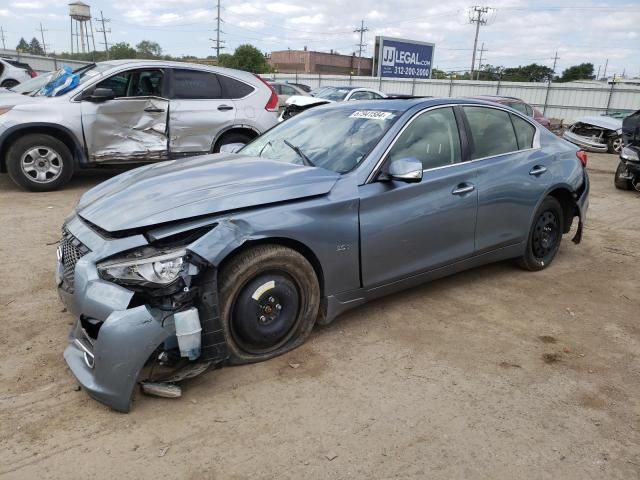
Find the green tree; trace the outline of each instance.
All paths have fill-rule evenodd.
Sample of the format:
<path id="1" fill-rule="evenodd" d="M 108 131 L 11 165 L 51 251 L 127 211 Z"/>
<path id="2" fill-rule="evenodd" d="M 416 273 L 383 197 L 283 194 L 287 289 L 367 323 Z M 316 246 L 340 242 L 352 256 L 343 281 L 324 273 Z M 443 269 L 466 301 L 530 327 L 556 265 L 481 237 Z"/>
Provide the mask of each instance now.
<path id="1" fill-rule="evenodd" d="M 446 72 L 443 71 L 435 68 L 431 70 L 431 78 L 434 79 L 444 79 L 448 78 Z"/>
<path id="2" fill-rule="evenodd" d="M 500 66 L 493 66 L 489 64 L 483 64 L 482 69 L 478 72 L 477 70 L 475 73 L 475 78 L 480 80 L 487 81 L 496 81 L 500 79 L 503 73 L 504 67 Z"/>
<path id="3" fill-rule="evenodd" d="M 265 73 L 271 70 L 264 56 L 260 50 L 249 44 L 243 44 L 236 48 L 233 55 L 220 55 L 218 62 L 219 65 L 257 73 Z"/>
<path id="4" fill-rule="evenodd" d="M 34 36 L 31 41 L 28 49 L 29 53 L 36 55 L 44 55 L 44 50 L 39 41 Z"/>
<path id="5" fill-rule="evenodd" d="M 162 56 L 162 49 L 158 43 L 147 40 L 144 40 L 136 45 L 137 55 L 138 58 L 156 58 Z"/>
<path id="6" fill-rule="evenodd" d="M 111 59 L 129 59 L 136 58 L 137 54 L 136 50 L 128 43 L 124 42 L 120 42 L 111 46 L 109 50 L 110 55 L 109 55 Z"/>
<path id="7" fill-rule="evenodd" d="M 502 71 L 502 75 L 501 79 L 504 81 L 523 82 L 544 82 L 549 80 L 553 74 L 553 70 L 546 66 L 534 63 L 529 65 L 521 66 L 510 68 L 506 68 Z"/>
<path id="8" fill-rule="evenodd" d="M 564 69 L 562 76 L 557 81 L 563 82 L 567 82 L 577 80 L 590 79 L 594 79 L 594 67 L 592 63 L 584 63 L 567 68 L 565 71 Z"/>
<path id="9" fill-rule="evenodd" d="M 30 47 L 29 45 L 23 37 L 22 37 L 19 42 L 17 46 L 16 45 L 16 50 L 18 50 L 24 52 L 28 52 Z"/>

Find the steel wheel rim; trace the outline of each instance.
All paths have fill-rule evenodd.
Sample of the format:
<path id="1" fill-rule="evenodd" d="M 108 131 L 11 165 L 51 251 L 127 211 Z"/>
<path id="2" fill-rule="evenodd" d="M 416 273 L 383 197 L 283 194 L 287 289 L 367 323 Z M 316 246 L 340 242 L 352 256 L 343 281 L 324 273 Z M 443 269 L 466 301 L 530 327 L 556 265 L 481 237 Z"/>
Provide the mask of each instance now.
<path id="1" fill-rule="evenodd" d="M 260 273 L 245 283 L 239 290 L 233 303 L 230 318 L 230 330 L 235 343 L 244 351 L 251 354 L 262 354 L 274 351 L 286 344 L 296 332 L 302 303 L 302 298 L 299 285 L 288 273 L 274 270 Z M 275 283 L 274 287 L 263 291 L 260 289 L 272 281 Z"/>
<path id="2" fill-rule="evenodd" d="M 538 259 L 544 260 L 555 251 L 557 247 L 560 231 L 558 223 L 558 219 L 554 212 L 547 210 L 539 216 L 534 228 L 532 239 L 532 248 L 534 256 Z"/>
<path id="3" fill-rule="evenodd" d="M 36 146 L 23 153 L 20 161 L 21 169 L 24 175 L 28 177 L 31 181 L 42 184 L 50 183 L 56 180 L 62 174 L 63 166 L 63 162 L 59 153 L 51 147 L 45 146 Z"/>

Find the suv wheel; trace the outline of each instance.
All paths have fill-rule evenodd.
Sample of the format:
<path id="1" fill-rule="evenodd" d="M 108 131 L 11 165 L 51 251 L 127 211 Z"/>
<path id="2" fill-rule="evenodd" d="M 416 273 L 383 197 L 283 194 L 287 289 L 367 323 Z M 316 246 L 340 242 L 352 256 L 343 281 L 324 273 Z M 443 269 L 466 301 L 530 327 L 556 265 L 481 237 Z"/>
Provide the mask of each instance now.
<path id="1" fill-rule="evenodd" d="M 9 79 L 2 82 L 1 86 L 5 88 L 11 88 L 19 84 L 19 82 L 15 80 L 11 79 Z"/>
<path id="2" fill-rule="evenodd" d="M 317 317 L 320 299 L 319 284 L 314 269 L 304 256 L 294 250 L 278 245 L 261 245 L 241 252 L 222 267 L 219 273 L 220 313 L 229 353 L 229 363 L 234 364 L 250 363 L 265 360 L 287 352 L 300 345 L 310 333 Z"/>
<path id="3" fill-rule="evenodd" d="M 74 172 L 74 167 L 72 155 L 68 147 L 61 141 L 51 136 L 43 134 L 28 134 L 13 142 L 7 153 L 7 170 L 9 175 L 14 182 L 26 189 L 34 191 L 51 191 L 60 188 L 70 180 Z"/>
<path id="4" fill-rule="evenodd" d="M 219 139 L 215 145 L 212 153 L 219 153 L 221 149 L 224 145 L 241 143 L 239 144 L 246 144 L 250 142 L 253 138 L 246 134 L 242 133 L 231 132 L 224 135 Z"/>

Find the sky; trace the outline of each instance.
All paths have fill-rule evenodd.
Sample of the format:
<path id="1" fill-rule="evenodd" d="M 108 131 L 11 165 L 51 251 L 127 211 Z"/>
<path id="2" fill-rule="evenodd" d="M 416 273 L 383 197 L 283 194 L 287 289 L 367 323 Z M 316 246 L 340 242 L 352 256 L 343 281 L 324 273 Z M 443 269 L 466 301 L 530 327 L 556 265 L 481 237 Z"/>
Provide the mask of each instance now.
<path id="1" fill-rule="evenodd" d="M 221 0 L 222 36 L 228 53 L 240 44 L 251 43 L 264 52 L 287 49 L 335 50 L 346 55 L 358 50 L 359 34 L 354 32 L 363 19 L 368 30 L 364 35 L 365 54 L 371 56 L 376 34 L 436 43 L 434 67 L 444 70 L 468 70 L 471 64 L 475 27 L 469 23 L 469 9 L 475 4 L 464 0 L 433 1 L 417 0 L 370 1 L 364 0 L 295 0 L 263 1 Z M 557 74 L 569 66 L 585 62 L 593 63 L 596 71 L 608 61 L 607 74 L 640 76 L 640 0 L 577 1 L 573 0 L 498 0 L 480 4 L 492 8 L 487 16 L 487 24 L 481 27 L 478 48 L 484 43 L 483 63 L 508 67 L 537 63 L 552 67 L 557 52 Z M 109 20 L 108 43 L 127 42 L 133 45 L 144 39 L 158 42 L 165 53 L 178 56 L 188 54 L 202 57 L 214 54 L 211 38 L 215 38 L 216 0 L 83 0 L 91 6 L 95 29 L 101 11 Z M 5 44 L 14 49 L 20 38 L 40 37 L 40 21 L 43 27 L 47 51 L 70 51 L 68 0 L 0 0 L 0 23 L 5 33 Z M 103 49 L 102 33 L 95 33 L 96 49 Z"/>

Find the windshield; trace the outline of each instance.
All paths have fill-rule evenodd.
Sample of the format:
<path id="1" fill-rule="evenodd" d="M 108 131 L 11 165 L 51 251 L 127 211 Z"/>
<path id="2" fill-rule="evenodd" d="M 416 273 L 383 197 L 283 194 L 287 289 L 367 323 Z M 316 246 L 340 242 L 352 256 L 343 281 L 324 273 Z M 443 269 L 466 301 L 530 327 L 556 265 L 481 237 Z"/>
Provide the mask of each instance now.
<path id="1" fill-rule="evenodd" d="M 329 87 L 317 93 L 315 97 L 333 101 L 340 101 L 344 100 L 347 95 L 351 90 L 350 88 L 339 88 Z"/>
<path id="2" fill-rule="evenodd" d="M 113 64 L 106 62 L 95 64 L 90 64 L 84 67 L 77 69 L 70 74 L 63 68 L 49 74 L 50 76 L 50 81 L 42 85 L 40 89 L 33 96 L 57 96 L 68 92 L 74 89 L 99 75 L 109 69 L 113 68 Z M 60 81 L 60 78 L 66 76 L 74 75 L 78 75 L 78 83 L 71 88 L 66 89 L 61 93 L 50 94 L 55 81 Z"/>
<path id="3" fill-rule="evenodd" d="M 285 162 L 306 165 L 312 165 L 344 174 L 356 167 L 370 152 L 402 113 L 397 110 L 354 108 L 314 108 L 290 118 L 267 132 L 239 151 L 243 154 Z"/>
<path id="4" fill-rule="evenodd" d="M 31 79 L 21 83 L 8 89 L 16 93 L 27 94 L 31 93 L 37 90 L 47 83 L 52 77 L 52 73 L 45 73 Z"/>

